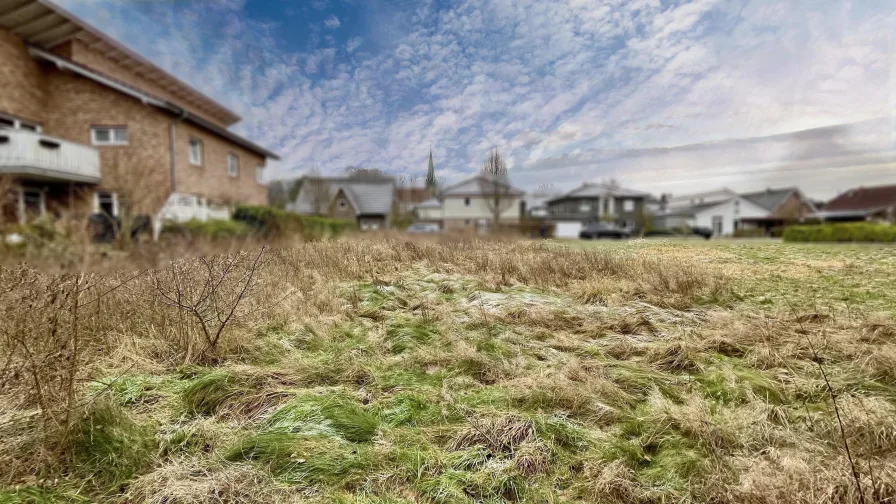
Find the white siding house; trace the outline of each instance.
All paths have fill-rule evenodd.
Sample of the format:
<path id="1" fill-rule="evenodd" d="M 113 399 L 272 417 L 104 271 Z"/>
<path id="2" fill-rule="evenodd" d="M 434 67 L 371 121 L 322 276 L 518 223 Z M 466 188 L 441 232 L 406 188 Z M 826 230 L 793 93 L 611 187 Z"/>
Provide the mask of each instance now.
<path id="1" fill-rule="evenodd" d="M 733 235 L 735 228 L 735 222 L 743 218 L 756 218 L 768 215 L 768 210 L 743 197 L 734 197 L 717 205 L 706 207 L 695 211 L 693 221 L 695 226 L 712 228 L 715 236 Z"/>

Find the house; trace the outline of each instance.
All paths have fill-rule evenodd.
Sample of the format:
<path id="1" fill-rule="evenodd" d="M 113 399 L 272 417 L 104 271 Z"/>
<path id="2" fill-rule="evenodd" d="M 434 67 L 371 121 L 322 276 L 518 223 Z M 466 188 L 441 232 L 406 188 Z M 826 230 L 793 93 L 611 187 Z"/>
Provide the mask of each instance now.
<path id="1" fill-rule="evenodd" d="M 812 216 L 815 210 L 810 201 L 795 187 L 790 187 L 739 194 L 727 189 L 670 198 L 668 210 L 654 217 L 654 227 L 669 229 L 685 226 L 696 226 L 712 229 L 715 236 L 732 235 L 738 230 L 751 229 L 760 229 L 762 234 L 769 234 L 773 228 L 779 227 L 789 222 L 801 221 Z"/>
<path id="2" fill-rule="evenodd" d="M 498 225 L 518 225 L 520 220 L 521 200 L 525 192 L 512 186 L 509 181 L 498 181 L 486 175 L 480 174 L 440 190 L 437 198 L 429 200 L 416 207 L 415 211 L 419 221 L 436 222 L 445 230 L 462 230 L 483 232 L 494 226 L 495 215 L 498 214 Z"/>
<path id="3" fill-rule="evenodd" d="M 858 187 L 842 193 L 825 204 L 823 209 L 816 212 L 815 217 L 824 221 L 879 221 L 896 223 L 896 184 L 886 186 Z"/>
<path id="4" fill-rule="evenodd" d="M 165 219 L 228 217 L 230 206 L 237 203 L 264 204 L 268 194 L 262 179 L 267 158 L 278 159 L 276 154 L 228 130 L 241 117 L 48 0 L 0 0 L 0 129 L 0 173 L 13 181 L 12 204 L 3 207 L 3 214 L 21 222 L 40 216 L 76 215 L 92 211 L 119 217 L 125 214 L 150 216 L 157 232 Z"/>
<path id="5" fill-rule="evenodd" d="M 601 221 L 615 224 L 620 227 L 630 229 L 637 229 L 641 227 L 645 206 L 645 200 L 649 197 L 649 193 L 623 188 L 615 184 L 597 183 L 584 183 L 567 193 L 547 201 L 548 211 L 551 220 L 557 222 L 574 222 L 584 224 Z"/>
<path id="6" fill-rule="evenodd" d="M 549 217 L 548 202 L 549 201 L 559 196 L 559 194 L 552 192 L 535 192 L 531 193 L 528 193 L 523 196 L 523 202 L 522 215 L 524 216 L 538 218 L 545 218 Z"/>
<path id="7" fill-rule="evenodd" d="M 389 218 L 393 210 L 395 194 L 395 183 L 392 177 L 363 178 L 347 177 L 303 177 L 295 201 L 286 204 L 286 210 L 307 215 L 316 215 L 356 222 L 361 230 L 376 230 L 388 228 Z"/>

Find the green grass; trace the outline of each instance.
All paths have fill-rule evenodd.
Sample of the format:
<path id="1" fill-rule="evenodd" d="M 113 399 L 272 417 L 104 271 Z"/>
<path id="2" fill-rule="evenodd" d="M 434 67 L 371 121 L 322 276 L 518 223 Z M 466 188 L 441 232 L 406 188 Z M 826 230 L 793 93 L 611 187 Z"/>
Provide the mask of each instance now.
<path id="1" fill-rule="evenodd" d="M 650 242 L 531 245 L 533 249 L 513 248 L 508 264 L 500 254 L 452 264 L 441 247 L 420 251 L 418 245 L 397 243 L 390 252 L 407 262 L 375 264 L 359 251 L 354 280 L 317 280 L 291 300 L 277 315 L 234 329 L 248 341 L 213 367 L 138 364 L 133 374 L 105 370 L 84 396 L 95 401 L 80 420 L 59 480 L 40 479 L 42 485 L 0 490 L 0 502 L 102 501 L 127 500 L 129 488 L 147 488 L 147 482 L 166 482 L 189 495 L 184 502 L 202 502 L 209 494 L 188 494 L 192 487 L 229 489 L 229 484 L 266 485 L 286 502 L 335 502 L 349 504 L 449 503 L 736 502 L 798 501 L 811 487 L 828 496 L 852 488 L 830 395 L 817 363 L 821 362 L 837 397 L 863 481 L 870 463 L 880 481 L 896 473 L 896 375 L 888 365 L 896 344 L 896 255 L 892 249 L 716 240 L 679 243 Z M 679 271 L 723 278 L 716 286 L 683 280 Z M 565 267 L 548 252 L 579 247 Z M 756 497 L 747 483 L 781 492 Z M 430 254 L 429 263 L 406 258 Z M 817 357 L 808 349 L 807 338 L 816 345 Z M 602 256 L 619 252 L 619 263 Z"/>

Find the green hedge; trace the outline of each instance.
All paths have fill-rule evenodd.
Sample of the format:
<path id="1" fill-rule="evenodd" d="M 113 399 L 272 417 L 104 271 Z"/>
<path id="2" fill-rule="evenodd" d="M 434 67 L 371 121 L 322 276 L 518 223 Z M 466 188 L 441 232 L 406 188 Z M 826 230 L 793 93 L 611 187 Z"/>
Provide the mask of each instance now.
<path id="1" fill-rule="evenodd" d="M 869 223 L 850 223 L 828 224 L 793 226 L 786 228 L 783 234 L 784 241 L 789 242 L 879 242 L 896 243 L 896 226 L 892 225 Z"/>
<path id="2" fill-rule="evenodd" d="M 236 208 L 233 219 L 243 223 L 264 236 L 272 237 L 277 236 L 281 237 L 296 234 L 308 239 L 329 237 L 341 234 L 356 227 L 354 222 L 340 220 L 322 217 L 301 215 L 267 206 L 255 206 L 241 205 Z"/>
<path id="3" fill-rule="evenodd" d="M 215 239 L 229 239 L 248 236 L 253 232 L 252 228 L 242 222 L 230 220 L 217 220 L 201 221 L 193 219 L 185 222 L 165 224 L 162 233 L 172 236 L 203 237 Z"/>

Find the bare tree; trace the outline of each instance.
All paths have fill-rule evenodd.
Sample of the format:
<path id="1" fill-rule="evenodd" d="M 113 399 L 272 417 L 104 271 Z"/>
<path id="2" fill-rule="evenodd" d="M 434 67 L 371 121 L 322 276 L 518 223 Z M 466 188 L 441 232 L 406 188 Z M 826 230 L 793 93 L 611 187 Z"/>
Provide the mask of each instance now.
<path id="1" fill-rule="evenodd" d="M 542 183 L 537 186 L 536 190 L 536 194 L 544 195 L 551 194 L 555 193 L 555 184 L 547 182 L 549 183 Z"/>
<path id="2" fill-rule="evenodd" d="M 513 204 L 512 191 L 509 182 L 509 176 L 506 162 L 496 149 L 488 153 L 487 158 L 481 170 L 483 177 L 480 181 L 481 188 L 493 220 L 493 225 L 497 226 L 500 220 L 501 214 L 510 208 Z"/>
<path id="3" fill-rule="evenodd" d="M 375 168 L 366 168 L 354 166 L 349 166 L 344 169 L 349 178 L 367 180 L 382 180 L 390 177 L 382 170 Z"/>
<path id="4" fill-rule="evenodd" d="M 317 215 L 323 215 L 329 206 L 330 200 L 330 189 L 329 184 L 326 179 L 322 177 L 317 167 L 312 167 L 305 176 L 302 185 L 307 187 L 308 195 L 312 212 Z"/>

